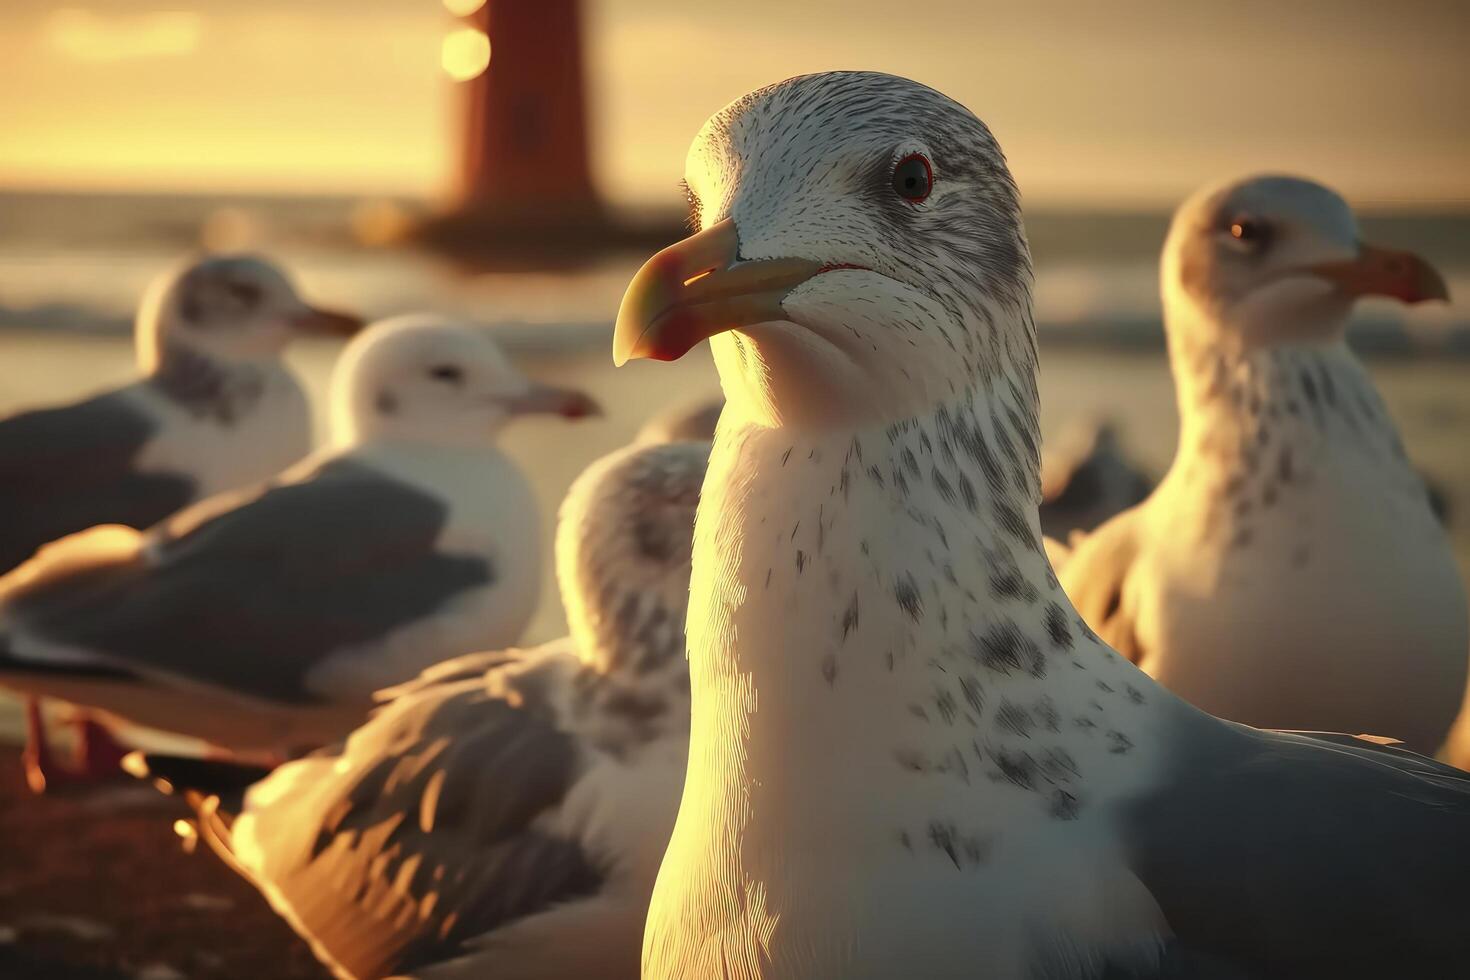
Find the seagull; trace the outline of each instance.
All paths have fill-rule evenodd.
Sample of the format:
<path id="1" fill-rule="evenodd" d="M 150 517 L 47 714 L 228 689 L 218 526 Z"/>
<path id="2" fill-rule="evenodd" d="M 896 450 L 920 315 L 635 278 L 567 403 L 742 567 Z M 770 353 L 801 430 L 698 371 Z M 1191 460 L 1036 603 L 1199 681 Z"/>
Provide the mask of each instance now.
<path id="1" fill-rule="evenodd" d="M 484 331 L 436 317 L 414 316 L 381 321 L 352 340 L 338 362 L 331 384 L 333 444 L 257 487 L 209 498 L 142 532 L 110 524 L 61 540 L 0 580 L 0 684 L 25 693 L 59 697 L 125 721 L 196 738 L 230 752 L 288 755 L 339 739 L 360 722 L 375 693 L 451 656 L 517 641 L 536 605 L 540 577 L 535 498 L 520 468 L 494 447 L 498 431 L 513 417 L 533 412 L 585 417 L 597 408 L 583 393 L 536 384 L 519 375 Z"/>
<path id="2" fill-rule="evenodd" d="M 0 420 L 0 510 L 12 517 L 0 526 L 0 573 L 11 570 L 54 539 L 101 524 L 148 527 L 198 499 L 268 477 L 304 456 L 310 449 L 310 414 L 305 392 L 280 357 L 289 339 L 302 333 L 351 334 L 362 324 L 357 318 L 306 305 L 281 269 L 254 256 L 214 256 L 162 275 L 149 289 L 136 320 L 135 337 L 140 379 L 69 405 L 28 411 Z"/>
<path id="3" fill-rule="evenodd" d="M 388 694 L 387 704 L 343 744 L 286 765 L 240 794 L 256 773 L 223 764 L 154 756 L 132 757 L 128 768 L 178 789 L 192 787 L 203 839 L 262 891 L 337 976 L 362 980 L 407 972 L 419 977 L 594 977 L 636 980 L 647 901 L 678 806 L 688 743 L 688 679 L 683 632 L 694 512 L 709 453 L 708 442 L 629 446 L 593 464 L 574 484 L 561 510 L 555 555 L 571 635 L 534 649 L 470 655 L 446 662 Z M 201 795 L 211 784 L 224 788 L 222 795 Z"/>
<path id="4" fill-rule="evenodd" d="M 1039 522 L 1039 425 L 1031 266 L 1016 189 L 996 139 L 968 109 L 920 83 L 872 72 L 803 75 L 744 96 L 707 121 L 684 168 L 699 232 L 652 257 L 632 279 L 616 320 L 613 359 L 675 359 L 708 338 L 726 397 L 696 520 L 688 627 L 692 697 L 689 771 L 674 831 L 651 899 L 643 956 L 644 978 L 796 978 L 1445 977 L 1470 973 L 1470 776 L 1397 748 L 1347 736 L 1271 733 L 1218 719 L 1190 706 L 1098 639 L 1078 615 L 1045 559 Z"/>
<path id="5" fill-rule="evenodd" d="M 1372 380 L 1345 343 L 1346 319 L 1358 296 L 1386 296 L 1410 303 L 1447 297 L 1443 282 L 1422 258 L 1361 243 L 1352 211 L 1336 193 L 1308 180 L 1264 175 L 1205 189 L 1179 208 L 1161 262 L 1164 313 L 1181 419 L 1179 449 L 1169 473 L 1144 503 L 1116 517 L 1078 545 L 1060 575 L 1078 610 L 1103 638 L 1176 694 L 1218 716 L 1260 727 L 1365 732 L 1394 737 L 1415 751 L 1430 753 L 1440 746 L 1458 710 L 1466 683 L 1470 614 L 1450 543 Z"/>
<path id="6" fill-rule="evenodd" d="M 358 318 L 308 305 L 279 267 L 250 255 L 220 255 L 201 259 L 161 275 L 147 291 L 134 327 L 140 379 L 72 404 L 26 411 L 0 421 L 0 512 L 9 516 L 0 527 L 0 575 L 31 558 L 38 548 L 58 538 L 105 523 L 144 528 L 205 497 L 267 477 L 305 455 L 310 448 L 311 418 L 305 393 L 280 356 L 291 337 L 303 334 L 349 335 L 362 326 Z M 25 755 L 28 782 L 38 790 L 63 772 L 51 762 L 38 701 L 27 699 L 30 744 Z M 84 720 L 79 755 L 94 770 L 115 759 L 103 730 Z"/>

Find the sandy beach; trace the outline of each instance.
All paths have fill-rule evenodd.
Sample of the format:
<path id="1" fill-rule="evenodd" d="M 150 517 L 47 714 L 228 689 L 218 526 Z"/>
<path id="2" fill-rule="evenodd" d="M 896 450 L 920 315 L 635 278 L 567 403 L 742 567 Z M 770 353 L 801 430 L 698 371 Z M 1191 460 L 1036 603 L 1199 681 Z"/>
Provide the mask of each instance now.
<path id="1" fill-rule="evenodd" d="M 271 978 L 275 980 L 316 980 L 327 976 L 304 943 L 271 910 L 258 893 L 204 849 L 189 855 L 172 829 L 174 821 L 188 814 L 181 802 L 125 782 L 80 792 L 33 797 L 24 787 L 15 751 L 0 752 L 0 866 L 6 869 L 0 884 L 0 975 L 9 980 L 178 980 L 182 978 Z"/>

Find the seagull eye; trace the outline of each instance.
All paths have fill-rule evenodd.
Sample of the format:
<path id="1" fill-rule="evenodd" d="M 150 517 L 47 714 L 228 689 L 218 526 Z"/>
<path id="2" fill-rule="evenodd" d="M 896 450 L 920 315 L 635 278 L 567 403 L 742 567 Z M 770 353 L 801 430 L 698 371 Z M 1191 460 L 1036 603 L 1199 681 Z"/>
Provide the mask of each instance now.
<path id="1" fill-rule="evenodd" d="M 461 368 L 454 365 L 439 365 L 431 368 L 428 373 L 430 377 L 437 381 L 454 385 L 461 384 L 464 376 Z"/>
<path id="2" fill-rule="evenodd" d="M 920 203 L 928 197 L 933 188 L 933 174 L 931 165 L 923 154 L 913 153 L 900 160 L 894 169 L 892 183 L 894 191 L 901 197 L 913 203 Z"/>
<path id="3" fill-rule="evenodd" d="M 1265 223 L 1249 216 L 1242 215 L 1233 218 L 1228 226 L 1228 233 L 1233 242 L 1245 251 L 1258 251 L 1266 247 L 1270 239 L 1270 227 Z"/>

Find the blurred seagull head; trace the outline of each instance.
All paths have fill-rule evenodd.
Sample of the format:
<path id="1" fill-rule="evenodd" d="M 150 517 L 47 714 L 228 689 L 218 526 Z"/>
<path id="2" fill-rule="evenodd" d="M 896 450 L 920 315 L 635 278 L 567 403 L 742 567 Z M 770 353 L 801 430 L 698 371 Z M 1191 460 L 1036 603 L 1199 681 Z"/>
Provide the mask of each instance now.
<path id="1" fill-rule="evenodd" d="M 282 269 L 262 258 L 249 255 L 222 255 L 203 258 L 163 274 L 151 285 L 140 308 L 136 330 L 141 365 L 145 372 L 155 369 L 171 345 L 179 345 L 221 361 L 268 359 L 277 357 L 293 337 L 305 334 L 350 336 L 363 325 L 356 316 L 315 306 L 304 300 Z"/>
<path id="2" fill-rule="evenodd" d="M 1190 198 L 1177 211 L 1165 244 L 1161 270 L 1161 288 L 1171 342 L 1246 351 L 1264 346 L 1338 340 L 1342 336 L 1351 307 L 1361 296 L 1382 296 L 1408 303 L 1447 298 L 1446 286 L 1436 271 L 1418 255 L 1362 243 L 1353 211 L 1337 193 L 1309 180 L 1284 176 L 1259 176 L 1207 188 Z"/>
<path id="3" fill-rule="evenodd" d="M 513 366 L 485 328 L 432 315 L 410 315 L 377 322 L 351 341 L 333 370 L 332 385 L 333 436 L 340 445 L 375 437 L 464 445 L 492 445 L 503 426 L 516 416 L 546 414 L 575 419 L 601 414 L 598 405 L 582 392 L 539 383 L 526 377 Z"/>

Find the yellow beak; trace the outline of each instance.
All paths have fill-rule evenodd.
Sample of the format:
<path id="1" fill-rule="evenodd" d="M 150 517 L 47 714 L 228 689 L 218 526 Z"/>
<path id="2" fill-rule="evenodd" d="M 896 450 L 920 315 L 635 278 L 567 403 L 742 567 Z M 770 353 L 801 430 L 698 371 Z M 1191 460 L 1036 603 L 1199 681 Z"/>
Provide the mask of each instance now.
<path id="1" fill-rule="evenodd" d="M 725 219 L 682 241 L 663 249 L 644 264 L 628 286 L 619 310 L 614 337 L 614 364 L 620 366 L 632 359 L 676 360 L 706 338 L 738 327 L 785 319 L 781 304 L 792 289 L 824 269 L 820 263 L 805 259 L 781 258 L 752 261 L 740 261 L 738 230 L 731 219 Z"/>
<path id="2" fill-rule="evenodd" d="M 1308 271 L 1332 282 L 1351 297 L 1374 295 L 1396 298 L 1406 303 L 1416 303 L 1428 300 L 1449 300 L 1449 294 L 1443 278 L 1427 261 L 1413 253 L 1361 244 L 1357 258 L 1343 262 L 1321 264 L 1308 267 Z"/>

